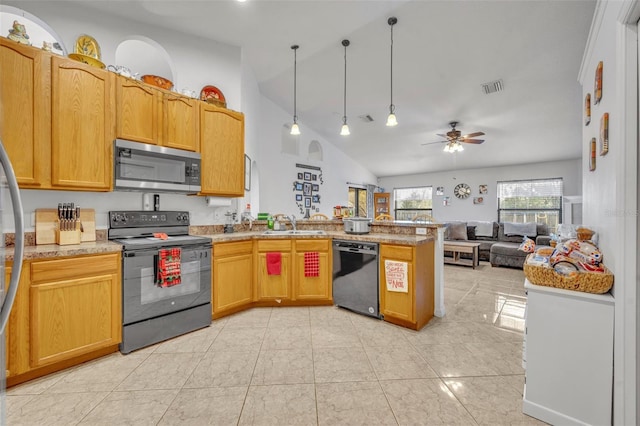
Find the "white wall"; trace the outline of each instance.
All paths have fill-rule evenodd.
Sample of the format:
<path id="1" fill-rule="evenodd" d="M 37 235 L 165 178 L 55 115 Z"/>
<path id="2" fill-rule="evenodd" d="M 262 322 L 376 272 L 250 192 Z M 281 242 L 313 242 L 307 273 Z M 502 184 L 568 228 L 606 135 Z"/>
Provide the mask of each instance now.
<path id="1" fill-rule="evenodd" d="M 456 220 L 467 221 L 472 220 L 497 221 L 497 203 L 496 190 L 498 181 L 529 179 L 556 178 L 563 178 L 565 195 L 578 195 L 582 193 L 580 160 L 571 160 L 488 168 L 483 168 L 411 175 L 380 178 L 379 185 L 392 194 L 394 188 L 421 186 L 433 186 L 433 217 L 440 221 L 451 221 Z M 467 199 L 461 200 L 454 196 L 453 189 L 458 183 L 466 183 L 471 187 L 472 193 Z M 478 194 L 480 184 L 487 184 L 489 193 L 482 195 Z M 484 197 L 484 204 L 473 204 L 473 197 Z M 436 196 L 436 189 L 440 186 L 444 187 L 444 196 Z M 443 199 L 446 196 L 450 197 L 450 206 L 443 206 Z"/>
<path id="2" fill-rule="evenodd" d="M 613 292 L 615 299 L 613 419 L 616 425 L 638 424 L 640 408 L 638 398 L 640 383 L 638 376 L 640 369 L 638 331 L 638 232 L 638 61 L 638 39 L 637 22 L 640 17 L 640 3 L 636 0 L 619 1 L 599 1 L 596 10 L 584 56 L 579 78 L 583 88 L 583 98 L 590 92 L 593 99 L 595 69 L 599 61 L 603 61 L 603 91 L 601 103 L 591 107 L 592 119 L 590 125 L 583 128 L 583 218 L 600 234 L 599 245 L 604 255 L 605 264 L 615 273 Z M 592 137 L 599 138 L 600 118 L 604 112 L 609 112 L 609 152 L 604 156 L 596 155 L 596 170 L 589 171 L 588 144 Z"/>
<path id="3" fill-rule="evenodd" d="M 347 205 L 348 197 L 348 182 L 376 184 L 376 177 L 355 161 L 300 122 L 300 130 L 298 155 L 281 153 L 281 142 L 283 125 L 292 122 L 292 113 L 286 112 L 264 97 L 262 101 L 260 135 L 260 174 L 261 178 L 260 195 L 260 211 L 299 215 L 299 210 L 296 204 L 293 189 L 293 182 L 297 180 L 296 163 L 300 163 L 320 167 L 323 173 L 324 184 L 320 185 L 320 193 L 321 197 L 320 212 L 332 217 L 334 205 Z M 316 140 L 321 144 L 323 152 L 323 161 L 308 160 L 308 147 L 311 140 Z M 344 142 L 349 143 L 347 137 Z"/>

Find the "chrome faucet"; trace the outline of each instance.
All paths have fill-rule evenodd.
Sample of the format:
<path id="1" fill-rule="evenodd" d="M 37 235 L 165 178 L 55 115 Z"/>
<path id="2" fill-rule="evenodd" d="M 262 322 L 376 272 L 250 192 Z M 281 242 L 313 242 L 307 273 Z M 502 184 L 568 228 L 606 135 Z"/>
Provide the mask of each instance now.
<path id="1" fill-rule="evenodd" d="M 297 224 L 295 215 L 291 214 L 293 215 L 287 216 L 286 215 L 286 219 L 287 219 L 291 222 L 292 228 L 295 232 L 296 228 L 297 230 L 296 226 Z"/>

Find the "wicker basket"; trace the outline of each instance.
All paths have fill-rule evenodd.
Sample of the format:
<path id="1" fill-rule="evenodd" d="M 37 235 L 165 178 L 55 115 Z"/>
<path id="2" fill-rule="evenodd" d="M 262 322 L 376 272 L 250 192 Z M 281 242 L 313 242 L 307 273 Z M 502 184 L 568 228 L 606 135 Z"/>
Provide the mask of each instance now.
<path id="1" fill-rule="evenodd" d="M 577 239 L 580 241 L 590 241 L 594 233 L 595 232 L 591 230 L 586 228 L 577 228 Z"/>
<path id="2" fill-rule="evenodd" d="M 606 271 L 602 273 L 585 271 L 580 272 L 567 276 L 561 275 L 555 272 L 554 268 L 528 264 L 526 260 L 523 266 L 525 275 L 530 282 L 537 285 L 599 294 L 606 293 L 613 286 L 614 276 L 604 265 L 602 265 Z"/>

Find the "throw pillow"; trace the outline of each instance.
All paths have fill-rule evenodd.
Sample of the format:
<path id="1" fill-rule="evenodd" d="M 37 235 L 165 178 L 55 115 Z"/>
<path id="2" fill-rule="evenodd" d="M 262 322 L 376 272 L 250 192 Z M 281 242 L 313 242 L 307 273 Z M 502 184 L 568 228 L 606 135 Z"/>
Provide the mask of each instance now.
<path id="1" fill-rule="evenodd" d="M 476 240 L 476 226 L 471 226 L 467 225 L 467 239 L 470 240 Z"/>
<path id="2" fill-rule="evenodd" d="M 466 222 L 461 222 L 459 223 L 451 223 L 449 227 L 449 240 L 467 240 L 467 229 Z"/>

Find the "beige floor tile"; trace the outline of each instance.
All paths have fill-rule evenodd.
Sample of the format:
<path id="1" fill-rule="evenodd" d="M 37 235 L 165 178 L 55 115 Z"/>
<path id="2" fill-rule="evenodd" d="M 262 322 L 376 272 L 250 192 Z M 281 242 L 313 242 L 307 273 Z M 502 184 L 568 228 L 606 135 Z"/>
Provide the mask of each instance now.
<path id="1" fill-rule="evenodd" d="M 499 375 L 498 371 L 491 365 L 485 363 L 481 363 L 477 354 L 471 351 L 466 344 L 440 344 L 436 345 L 424 345 L 415 347 L 432 369 L 441 377 L 485 376 L 490 375 Z"/>
<path id="2" fill-rule="evenodd" d="M 477 360 L 477 362 L 490 367 L 500 375 L 513 374 L 524 374 L 524 370 L 522 367 L 522 342 L 484 342 L 482 343 L 468 343 L 464 345 L 473 353 Z"/>
<path id="3" fill-rule="evenodd" d="M 3 415 L 0 414 L 4 420 L 10 417 L 14 417 L 18 414 L 22 407 L 35 397 L 35 395 L 6 395 L 6 413 Z"/>
<path id="4" fill-rule="evenodd" d="M 404 333 L 408 341 L 415 346 L 429 344 L 444 344 L 465 343 L 491 341 L 502 341 L 488 325 L 472 322 L 459 322 L 433 321 L 432 319 L 433 324 L 430 323 L 418 332 L 410 330 L 405 330 Z"/>
<path id="5" fill-rule="evenodd" d="M 474 420 L 467 411 L 440 379 L 414 379 L 412 380 L 397 380 L 380 382 L 397 420 L 399 425 L 475 425 Z"/>
<path id="6" fill-rule="evenodd" d="M 503 377 L 481 377 L 448 379 L 444 380 L 447 385 L 480 425 L 534 424 L 545 424 L 522 413 L 522 394 L 516 389 Z"/>
<path id="7" fill-rule="evenodd" d="M 315 383 L 331 382 L 368 381 L 377 379 L 363 348 L 320 348 L 313 351 Z"/>
<path id="8" fill-rule="evenodd" d="M 45 393 L 72 393 L 85 392 L 112 391 L 121 383 L 139 366 L 150 356 L 146 354 L 134 354 L 124 355 L 117 353 L 105 357 L 82 364 L 71 371 L 60 380 L 46 390 Z"/>
<path id="9" fill-rule="evenodd" d="M 273 308 L 255 308 L 235 314 L 234 315 L 227 317 L 227 321 L 224 328 L 253 327 L 267 327 L 268 325 L 271 314 Z"/>
<path id="10" fill-rule="evenodd" d="M 492 323 L 496 320 L 502 309 L 508 297 L 508 288 L 503 291 L 494 289 L 482 289 L 474 287 L 451 309 L 447 312 L 444 318 L 445 321 L 470 321 Z"/>
<path id="11" fill-rule="evenodd" d="M 255 351 L 236 352 L 226 351 L 208 352 L 194 370 L 184 385 L 185 388 L 229 387 L 234 386 L 248 386 L 251 380 L 259 353 Z"/>
<path id="12" fill-rule="evenodd" d="M 117 424 L 124 425 L 156 425 L 178 393 L 177 389 L 173 390 L 147 390 L 116 392 L 112 392 L 95 407 L 80 423 L 80 425 L 113 425 Z"/>
<path id="13" fill-rule="evenodd" d="M 209 349 L 210 352 L 219 351 L 259 351 L 261 347 L 266 332 L 266 328 L 258 327 L 260 328 L 251 327 L 229 328 L 225 326 L 216 337 Z"/>
<path id="14" fill-rule="evenodd" d="M 241 387 L 182 389 L 173 401 L 158 425 L 188 425 L 192 426 L 211 425 L 235 425 L 238 421 L 249 386 Z"/>
<path id="15" fill-rule="evenodd" d="M 291 349 L 311 349 L 311 329 L 308 325 L 307 327 L 272 328 L 267 329 L 264 340 L 261 347 L 261 350 Z"/>
<path id="16" fill-rule="evenodd" d="M 152 353 L 149 357 L 138 366 L 116 389 L 120 391 L 143 390 L 180 389 L 203 356 L 203 353 L 167 354 L 158 354 Z"/>
<path id="17" fill-rule="evenodd" d="M 352 314 L 345 310 L 334 306 L 330 306 L 326 307 L 323 306 L 319 307 L 309 307 L 310 319 L 310 323 L 312 327 L 319 327 L 332 326 L 352 328 L 351 316 Z"/>
<path id="18" fill-rule="evenodd" d="M 211 326 L 206 328 L 194 331 L 174 338 L 161 343 L 154 351 L 155 354 L 162 353 L 183 353 L 206 352 L 222 329 L 222 327 L 216 326 Z"/>
<path id="19" fill-rule="evenodd" d="M 403 348 L 411 349 L 411 345 L 405 334 L 405 329 L 401 327 L 382 322 L 379 323 L 372 327 L 362 327 L 356 328 L 358 335 L 363 346 L 368 347 Z"/>
<path id="20" fill-rule="evenodd" d="M 397 424 L 385 395 L 379 383 L 373 382 L 328 383 L 316 384 L 318 419 L 318 425 L 393 425 Z"/>
<path id="21" fill-rule="evenodd" d="M 463 297 L 467 294 L 470 289 L 459 289 L 448 287 L 444 287 L 444 298 L 445 308 L 449 308 L 452 307 L 462 300 Z"/>
<path id="22" fill-rule="evenodd" d="M 272 310 L 268 325 L 269 328 L 306 327 L 310 327 L 310 316 L 308 307 L 288 307 L 284 309 L 274 309 Z"/>
<path id="23" fill-rule="evenodd" d="M 17 385 L 7 389 L 7 395 L 36 395 L 42 393 L 61 380 L 73 371 L 73 368 L 69 368 L 52 374 Z"/>
<path id="24" fill-rule="evenodd" d="M 355 328 L 348 328 L 333 326 L 327 326 L 325 327 L 311 327 L 311 336 L 313 348 L 345 348 L 362 347 L 362 344 L 356 332 Z"/>
<path id="25" fill-rule="evenodd" d="M 80 421 L 96 406 L 108 395 L 108 392 L 88 392 L 76 394 L 50 394 L 34 395 L 30 401 L 17 410 L 9 410 L 10 414 L 6 420 L 8 425 L 51 426 L 57 425 L 66 426 L 72 424 L 76 424 Z"/>
<path id="26" fill-rule="evenodd" d="M 377 348 L 373 347 L 365 347 L 365 350 L 376 375 L 378 380 L 401 379 L 428 378 L 434 378 L 438 376 L 431 368 L 420 354 L 414 348 L 399 347 L 381 347 Z"/>
<path id="27" fill-rule="evenodd" d="M 290 385 L 250 386 L 238 425 L 293 425 L 297 426 L 310 425 L 317 425 L 317 420 L 314 384 L 296 384 Z"/>
<path id="28" fill-rule="evenodd" d="M 286 350 L 279 350 L 261 351 L 253 375 L 251 382 L 252 385 L 293 384 L 300 383 L 313 383 L 314 381 L 312 352 L 310 348 L 303 350 L 294 349 Z"/>

